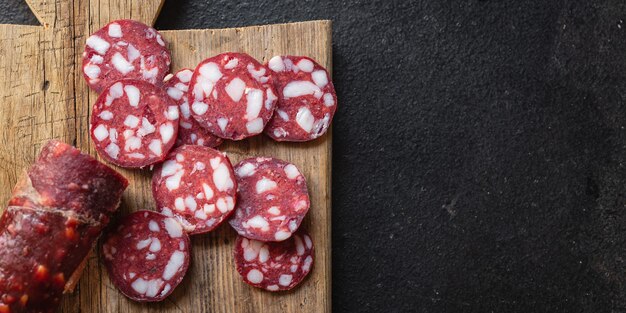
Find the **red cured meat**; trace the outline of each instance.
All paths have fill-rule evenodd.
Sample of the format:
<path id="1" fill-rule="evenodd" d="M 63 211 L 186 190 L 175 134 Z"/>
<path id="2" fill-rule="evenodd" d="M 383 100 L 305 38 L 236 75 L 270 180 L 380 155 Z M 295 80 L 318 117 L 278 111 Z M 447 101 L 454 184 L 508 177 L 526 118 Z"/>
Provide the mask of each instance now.
<path id="1" fill-rule="evenodd" d="M 288 239 L 298 228 L 309 208 L 310 202 L 305 178 L 294 165 L 279 159 L 258 157 L 243 160 L 234 167 L 238 185 L 236 212 L 229 223 L 241 236 L 262 241 L 282 241 Z"/>
<path id="2" fill-rule="evenodd" d="M 101 225 L 82 220 L 70 211 L 46 210 L 21 207 L 9 207 L 4 213 L 0 222 L 0 307 L 5 306 L 10 308 L 12 312 L 54 312 L 59 303 L 68 283 L 74 272 L 88 255 L 101 231 Z"/>
<path id="3" fill-rule="evenodd" d="M 311 239 L 309 235 L 302 231 L 298 231 L 290 239 L 280 242 L 265 242 L 248 239 L 239 235 L 236 241 L 234 251 L 234 256 L 237 270 L 245 282 L 255 287 L 261 288 L 270 291 L 277 291 L 290 290 L 302 282 L 305 277 L 309 274 L 313 264 L 314 258 L 314 247 Z"/>
<path id="4" fill-rule="evenodd" d="M 194 71 L 189 88 L 189 94 L 192 116 L 204 127 L 217 136 L 225 139 L 240 140 L 261 133 L 271 117 L 275 107 L 276 95 L 269 69 L 245 53 L 224 53 L 205 60 L 198 65 Z"/>
<path id="5" fill-rule="evenodd" d="M 175 143 L 179 122 L 179 112 L 178 107 L 166 94 L 163 90 L 147 82 L 136 80 L 121 80 L 108 87 L 99 97 L 94 105 L 91 118 L 91 137 L 100 156 L 112 163 L 125 167 L 138 168 L 162 161 Z"/>
<path id="6" fill-rule="evenodd" d="M 111 280 L 120 291 L 129 298 L 136 301 L 145 302 L 161 301 L 169 295 L 183 279 L 189 265 L 190 255 L 190 243 L 188 235 L 184 232 L 180 224 L 175 220 L 153 211 L 137 211 L 124 217 L 113 231 L 106 234 L 102 246 L 102 252 L 103 260 Z"/>
<path id="7" fill-rule="evenodd" d="M 154 171 L 152 182 L 153 193 L 158 209 L 165 215 L 175 217 L 190 234 L 206 233 L 214 229 L 234 212 L 237 183 L 230 161 L 224 154 L 211 148 L 193 145 L 184 145 L 171 152 L 165 162 Z"/>
<path id="8" fill-rule="evenodd" d="M 274 115 L 265 129 L 265 134 L 277 141 L 307 141 L 315 139 L 321 136 L 327 131 L 337 108 L 337 99 L 333 84 L 326 70 L 311 58 L 300 56 L 275 56 L 266 64 L 272 72 L 276 89 L 278 93 L 278 103 Z"/>
<path id="9" fill-rule="evenodd" d="M 128 185 L 128 181 L 118 173 L 90 156 L 71 146 L 56 140 L 51 140 L 43 147 L 36 161 L 19 181 L 13 191 L 12 197 L 9 202 L 9 206 L 25 206 L 37 208 L 47 207 L 71 211 L 88 219 L 100 222 L 107 223 L 109 217 L 117 208 L 123 192 Z"/>
<path id="10" fill-rule="evenodd" d="M 53 139 L 46 144 L 35 162 L 14 188 L 9 207 L 5 210 L 0 221 L 0 312 L 55 312 L 63 293 L 71 291 L 79 279 L 83 264 L 101 232 L 118 206 L 123 192 L 128 184 L 127 180 L 110 168 L 72 147 Z"/>
<path id="11" fill-rule="evenodd" d="M 198 145 L 210 147 L 215 147 L 221 144 L 223 140 L 199 125 L 197 121 L 191 117 L 190 106 L 188 99 L 188 90 L 189 82 L 193 73 L 192 69 L 182 69 L 175 74 L 166 76 L 164 88 L 166 92 L 178 105 L 181 113 L 176 146 L 179 146 L 187 144 L 192 145 Z"/>
<path id="12" fill-rule="evenodd" d="M 133 20 L 118 20 L 110 23 L 97 31 L 87 38 L 85 49 L 83 53 L 83 75 L 89 86 L 94 90 L 99 93 L 116 81 L 122 79 L 137 79 L 146 81 L 153 84 L 161 84 L 163 79 L 168 72 L 171 60 L 170 54 L 161 35 L 153 28 Z"/>

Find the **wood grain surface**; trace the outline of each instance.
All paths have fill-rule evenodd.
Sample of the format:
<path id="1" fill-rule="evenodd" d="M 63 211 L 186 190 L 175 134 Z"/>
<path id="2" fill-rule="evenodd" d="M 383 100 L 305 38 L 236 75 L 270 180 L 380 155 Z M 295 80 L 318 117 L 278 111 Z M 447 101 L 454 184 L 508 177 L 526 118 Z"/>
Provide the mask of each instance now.
<path id="1" fill-rule="evenodd" d="M 81 72 L 81 56 L 87 36 L 113 19 L 129 18 L 153 25 L 163 1 L 146 1 L 116 0 L 86 1 L 29 1 L 29 5 L 43 26 L 0 25 L 0 97 L 0 121 L 3 126 L 0 133 L 0 201 L 6 202 L 19 174 L 33 161 L 43 143 L 52 138 L 58 138 L 96 156 L 88 134 L 90 110 L 98 95 L 88 89 Z M 111 283 L 97 253 L 92 253 L 76 291 L 65 296 L 60 312 L 329 312 L 331 308 L 331 193 L 331 134 L 326 135 L 310 143 L 277 143 L 264 136 L 223 144 L 219 150 L 226 151 L 233 163 L 250 156 L 272 156 L 295 163 L 307 177 L 312 206 L 302 226 L 310 231 L 316 248 L 316 257 L 312 273 L 299 287 L 290 292 L 270 293 L 246 285 L 236 272 L 232 252 L 236 233 L 226 224 L 209 234 L 192 237 L 192 264 L 183 282 L 168 299 L 160 303 L 136 303 L 125 298 Z M 184 67 L 193 67 L 203 59 L 218 53 L 229 51 L 247 52 L 263 63 L 276 54 L 309 55 L 331 71 L 331 21 L 307 22 L 225 29 L 203 30 L 162 31 L 172 53 L 172 72 Z M 118 168 L 132 183 L 124 195 L 120 212 L 124 214 L 140 209 L 155 209 L 149 183 L 151 170 L 128 170 Z"/>

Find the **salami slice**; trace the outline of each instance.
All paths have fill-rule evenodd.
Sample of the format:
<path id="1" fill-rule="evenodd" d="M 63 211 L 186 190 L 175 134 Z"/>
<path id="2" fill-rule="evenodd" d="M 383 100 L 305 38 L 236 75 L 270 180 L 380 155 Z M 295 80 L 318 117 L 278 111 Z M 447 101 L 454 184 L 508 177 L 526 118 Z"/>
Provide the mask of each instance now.
<path id="1" fill-rule="evenodd" d="M 271 70 L 278 96 L 278 103 L 273 117 L 265 129 L 265 134 L 277 141 L 307 141 L 315 139 L 323 135 L 327 130 L 331 122 L 337 107 L 337 99 L 333 84 L 326 70 L 311 58 L 300 56 L 275 56 L 268 62 L 268 66 Z"/>
<path id="2" fill-rule="evenodd" d="M 228 222 L 241 236 L 262 241 L 282 241 L 288 239 L 298 228 L 302 220 L 308 211 L 310 202 L 305 178 L 295 165 L 278 159 L 257 157 L 244 160 L 235 166 L 235 170 L 238 186 L 236 211 L 234 217 Z"/>
<path id="3" fill-rule="evenodd" d="M 189 88 L 192 116 L 204 127 L 217 136 L 225 139 L 240 140 L 261 133 L 271 117 L 274 110 L 277 97 L 269 70 L 263 65 L 245 53 L 224 53 L 205 60 L 198 65 L 193 74 Z"/>
<path id="4" fill-rule="evenodd" d="M 175 143 L 179 122 L 179 113 L 178 106 L 167 96 L 163 90 L 149 83 L 138 80 L 121 80 L 108 87 L 99 97 L 94 105 L 91 118 L 91 137 L 100 156 L 112 163 L 125 167 L 138 168 L 162 161 Z"/>
<path id="5" fill-rule="evenodd" d="M 89 86 L 94 90 L 99 93 L 116 81 L 122 79 L 134 79 L 143 80 L 155 84 L 161 84 L 163 79 L 169 71 L 171 58 L 165 42 L 159 33 L 153 28 L 133 20 L 117 20 L 108 24 L 88 37 L 83 55 L 83 75 Z"/>
<path id="6" fill-rule="evenodd" d="M 179 146 L 187 144 L 192 145 L 198 145 L 210 147 L 215 147 L 221 144 L 223 140 L 199 125 L 197 121 L 191 117 L 191 113 L 187 95 L 189 82 L 193 73 L 192 69 L 183 69 L 172 75 L 165 76 L 165 83 L 164 87 L 168 95 L 178 104 L 181 114 L 177 139 L 176 146 Z"/>
<path id="7" fill-rule="evenodd" d="M 154 197 L 158 208 L 165 215 L 175 217 L 190 234 L 206 233 L 214 229 L 234 212 L 237 183 L 230 161 L 224 154 L 211 148 L 193 145 L 184 145 L 171 152 L 165 162 L 154 171 L 152 183 Z"/>
<path id="8" fill-rule="evenodd" d="M 0 219 L 0 312 L 54 312 L 59 304 L 62 294 L 73 290 L 88 256 L 102 230 L 107 224 L 112 213 L 116 210 L 124 190 L 128 184 L 127 180 L 110 168 L 65 143 L 53 140 L 44 146 L 38 158 L 24 176 L 20 178 L 13 191 L 9 206 Z"/>
<path id="9" fill-rule="evenodd" d="M 189 265 L 190 255 L 190 241 L 188 236 L 177 221 L 154 211 L 138 211 L 124 217 L 113 231 L 105 235 L 102 247 L 103 260 L 111 280 L 122 293 L 132 300 L 143 302 L 154 302 L 163 300 L 169 295 L 183 279 Z"/>
<path id="10" fill-rule="evenodd" d="M 245 282 L 255 287 L 261 288 L 270 291 L 278 291 L 289 290 L 297 286 L 309 274 L 313 264 L 314 258 L 314 247 L 310 236 L 302 231 L 297 231 L 290 239 L 280 242 L 264 242 L 250 239 L 240 236 L 237 238 L 234 250 L 234 254 L 237 270 L 243 278 Z"/>

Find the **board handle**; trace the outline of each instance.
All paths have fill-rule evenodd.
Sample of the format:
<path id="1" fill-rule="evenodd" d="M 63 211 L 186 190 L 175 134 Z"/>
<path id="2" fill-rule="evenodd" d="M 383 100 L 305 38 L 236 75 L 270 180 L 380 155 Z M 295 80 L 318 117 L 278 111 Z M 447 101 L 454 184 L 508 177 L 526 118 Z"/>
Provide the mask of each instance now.
<path id="1" fill-rule="evenodd" d="M 119 19 L 131 19 L 139 21 L 151 26 L 153 26 L 165 0 L 87 0 L 74 2 L 67 0 L 25 0 L 28 5 L 38 20 L 44 28 L 56 28 L 71 27 L 80 23 L 86 23 L 94 30 L 99 28 L 111 21 Z"/>

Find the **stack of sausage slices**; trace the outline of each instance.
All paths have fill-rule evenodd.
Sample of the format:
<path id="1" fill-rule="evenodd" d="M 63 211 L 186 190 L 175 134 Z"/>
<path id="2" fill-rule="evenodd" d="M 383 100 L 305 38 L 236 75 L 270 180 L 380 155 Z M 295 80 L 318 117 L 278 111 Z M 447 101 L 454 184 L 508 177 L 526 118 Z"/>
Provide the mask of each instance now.
<path id="1" fill-rule="evenodd" d="M 337 107 L 336 93 L 327 71 L 314 60 L 304 56 L 275 56 L 264 65 L 245 53 L 224 53 L 205 59 L 193 69 L 184 68 L 173 74 L 169 73 L 171 58 L 166 42 L 155 29 L 133 20 L 116 20 L 103 27 L 88 38 L 83 56 L 83 73 L 88 86 L 100 95 L 92 108 L 90 134 L 96 149 L 102 158 L 121 167 L 153 169 L 152 189 L 158 211 L 138 211 L 124 217 L 104 236 L 101 254 L 111 279 L 122 293 L 135 301 L 160 301 L 169 295 L 182 280 L 189 266 L 190 254 L 189 235 L 200 235 L 211 231 L 226 221 L 238 232 L 234 253 L 237 270 L 247 284 L 270 291 L 291 290 L 309 274 L 313 263 L 314 249 L 310 236 L 298 227 L 311 207 L 305 177 L 294 164 L 270 157 L 252 157 L 232 166 L 226 154 L 215 149 L 225 140 L 240 140 L 263 133 L 274 140 L 296 142 L 314 140 L 327 131 Z"/>

